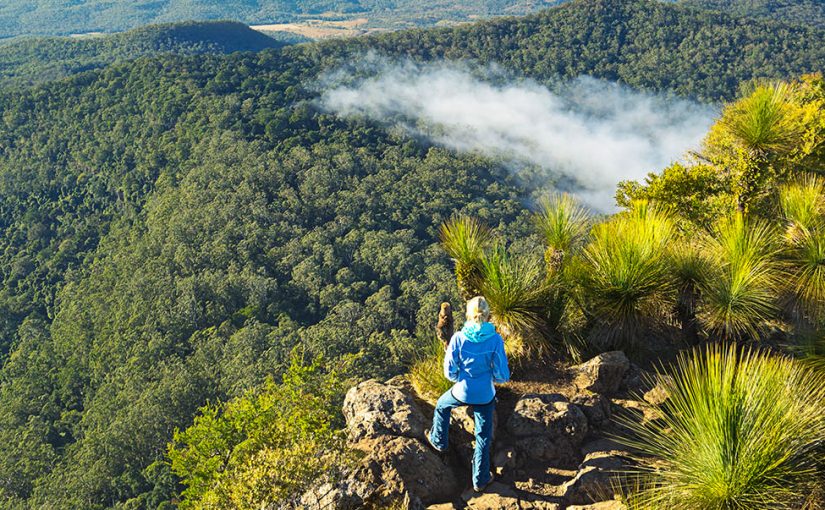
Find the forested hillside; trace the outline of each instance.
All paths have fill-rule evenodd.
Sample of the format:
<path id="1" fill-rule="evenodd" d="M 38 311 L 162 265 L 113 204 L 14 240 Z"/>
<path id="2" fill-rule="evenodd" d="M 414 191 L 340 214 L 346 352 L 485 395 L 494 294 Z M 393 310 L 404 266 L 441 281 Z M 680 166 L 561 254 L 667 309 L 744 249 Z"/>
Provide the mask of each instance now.
<path id="1" fill-rule="evenodd" d="M 587 74 L 649 90 L 666 91 L 710 101 L 733 97 L 740 83 L 755 78 L 779 78 L 820 70 L 825 54 L 822 43 L 825 31 L 804 25 L 780 24 L 699 11 L 651 1 L 602 0 L 589 3 L 591 8 L 582 8 L 583 1 L 542 11 L 535 15 L 519 18 L 504 18 L 460 27 L 402 31 L 345 41 L 331 41 L 316 46 L 324 57 L 345 60 L 347 55 L 360 51 L 376 51 L 418 59 L 469 59 L 496 64 L 546 83 L 561 77 Z M 260 49 L 281 44 L 236 23 L 185 23 L 143 28 L 123 34 L 77 40 L 62 38 L 25 40 L 0 46 L 0 86 L 46 81 L 105 65 L 110 62 L 159 53 L 191 54 L 204 52 L 219 53 Z"/>
<path id="2" fill-rule="evenodd" d="M 681 0 L 685 5 L 722 11 L 735 15 L 778 20 L 788 22 L 807 24 L 820 27 L 825 26 L 825 3 L 818 0 Z"/>
<path id="3" fill-rule="evenodd" d="M 499 162 L 440 149 L 363 120 L 344 120 L 317 108 L 319 76 L 374 51 L 392 57 L 464 59 L 500 64 L 513 73 L 545 81 L 587 74 L 648 89 L 712 99 L 732 96 L 741 81 L 756 77 L 784 77 L 822 69 L 825 58 L 821 30 L 742 21 L 646 1 L 581 0 L 523 19 L 498 20 L 460 28 L 402 32 L 350 41 L 335 41 L 228 55 L 167 55 L 122 62 L 35 87 L 0 93 L 0 347 L 5 358 L 0 381 L 0 484 L 1 505 L 8 508 L 156 508 L 167 504 L 179 489 L 164 456 L 175 429 L 188 427 L 200 405 L 238 396 L 287 370 L 293 352 L 302 359 L 323 358 L 347 366 L 352 376 L 386 376 L 401 370 L 425 341 L 438 302 L 457 296 L 449 259 L 437 245 L 437 227 L 455 212 L 472 213 L 492 226 L 508 223 L 512 234 L 528 237 L 522 202 L 526 193 Z"/>
<path id="4" fill-rule="evenodd" d="M 58 37 L 17 39 L 0 44 L 0 86 L 14 86 L 34 84 L 61 78 L 87 70 L 99 68 L 118 60 L 134 59 L 143 56 L 171 53 L 182 55 L 207 53 L 231 53 L 237 51 L 259 51 L 266 48 L 280 47 L 283 43 L 236 22 L 189 22 L 183 23 L 150 26 L 118 34 L 78 38 Z"/>
<path id="5" fill-rule="evenodd" d="M 25 0 L 0 6 L 0 38 L 21 35 L 66 35 L 76 33 L 122 31 L 148 24 L 192 20 L 215 20 L 230 19 L 250 23 L 271 23 L 295 21 L 308 17 L 337 19 L 355 16 L 367 16 L 373 25 L 391 28 L 420 25 L 432 25 L 440 21 L 469 21 L 476 17 L 525 14 L 559 3 L 558 0 L 527 1 L 523 0 L 469 0 L 458 3 L 435 0 L 416 1 L 412 0 L 391 1 L 383 0 L 266 0 L 251 2 L 239 0 L 203 2 L 160 1 L 140 0 L 129 2 L 109 2 L 98 0 L 67 1 L 63 0 Z"/>

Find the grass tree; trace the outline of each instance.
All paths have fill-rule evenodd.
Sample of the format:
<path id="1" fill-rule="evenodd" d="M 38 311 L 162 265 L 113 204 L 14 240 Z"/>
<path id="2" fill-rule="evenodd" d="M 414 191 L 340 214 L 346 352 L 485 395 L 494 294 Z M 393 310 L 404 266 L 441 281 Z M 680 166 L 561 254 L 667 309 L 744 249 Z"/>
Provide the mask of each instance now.
<path id="1" fill-rule="evenodd" d="M 703 238 L 702 247 L 710 262 L 708 269 L 709 273 L 701 287 L 702 297 L 698 316 L 710 335 L 725 339 L 738 340 L 749 338 L 756 339 L 772 321 L 778 317 L 778 297 L 782 268 L 777 259 L 779 246 L 777 233 L 769 223 L 761 219 L 747 218 L 740 213 L 718 220 L 712 233 Z"/>
<path id="2" fill-rule="evenodd" d="M 592 222 L 589 212 L 573 197 L 567 194 L 554 194 L 541 200 L 538 208 L 532 215 L 534 225 L 543 239 L 545 246 L 544 256 L 548 288 L 545 310 L 545 316 L 548 327 L 556 340 L 560 340 L 570 348 L 569 343 L 565 341 L 569 336 L 569 332 L 563 332 L 562 329 L 571 309 L 568 283 L 565 278 L 565 260 L 570 258 L 583 244 Z"/>
<path id="3" fill-rule="evenodd" d="M 800 150 L 806 129 L 805 110 L 800 103 L 797 92 L 798 84 L 780 83 L 758 84 L 750 94 L 724 108 L 720 121 L 713 128 L 707 141 L 710 151 L 722 156 L 717 162 L 734 176 L 732 191 L 736 194 L 741 211 L 749 211 L 752 205 L 769 194 L 772 184 L 779 178 L 783 178 L 793 165 L 794 153 Z"/>
<path id="4" fill-rule="evenodd" d="M 487 252 L 482 260 L 481 280 L 480 291 L 491 307 L 491 320 L 505 339 L 505 343 L 509 353 L 514 355 L 539 354 L 546 348 L 546 333 L 545 310 L 547 299 L 547 283 L 541 261 L 526 255 L 510 255 L 502 246 L 497 246 Z"/>
<path id="5" fill-rule="evenodd" d="M 576 261 L 573 279 L 577 284 L 578 302 L 588 318 L 590 339 L 597 345 L 606 346 L 633 347 L 641 337 L 657 325 L 662 324 L 674 308 L 674 278 L 669 264 L 668 247 L 675 237 L 676 233 L 673 221 L 666 210 L 646 202 L 636 202 L 630 210 L 619 214 L 593 228 L 589 239 Z"/>
<path id="6" fill-rule="evenodd" d="M 533 220 L 545 243 L 546 249 L 544 256 L 548 275 L 557 274 L 563 263 L 565 255 L 569 253 L 583 241 L 589 229 L 590 223 L 590 216 L 587 210 L 583 207 L 571 196 L 567 194 L 556 194 L 542 200 L 537 211 L 533 215 Z"/>
<path id="7" fill-rule="evenodd" d="M 822 404 L 825 400 L 825 373 L 814 371 L 795 360 L 758 351 L 743 350 L 734 345 L 713 344 L 681 355 L 673 372 L 659 379 L 670 397 L 660 406 L 662 419 L 644 423 L 628 418 L 622 421 L 634 434 L 634 438 L 624 440 L 631 446 L 660 459 L 654 467 L 639 472 L 641 492 L 631 496 L 631 508 L 689 510 L 712 510 L 727 509 L 748 510 L 805 508 L 806 501 L 822 486 L 820 477 L 822 445 L 825 440 L 825 416 L 822 412 Z"/>
<path id="8" fill-rule="evenodd" d="M 442 224 L 440 231 L 440 239 L 443 247 L 448 254 L 455 262 L 455 271 L 458 289 L 463 299 L 468 300 L 480 293 L 479 285 L 480 281 L 481 264 L 485 247 L 489 244 L 492 238 L 492 234 L 488 227 L 475 218 L 464 216 L 456 216 Z"/>
<path id="9" fill-rule="evenodd" d="M 808 176 L 795 183 L 783 187 L 780 191 L 780 203 L 785 223 L 783 254 L 791 275 L 787 285 L 795 309 L 808 324 L 819 324 L 825 320 L 825 181 L 817 176 Z"/>
<path id="10" fill-rule="evenodd" d="M 694 239 L 685 236 L 673 242 L 669 250 L 669 255 L 676 286 L 676 315 L 686 339 L 691 343 L 698 343 L 700 336 L 699 322 L 696 315 L 700 297 L 700 287 L 707 278 L 708 270 L 708 262 L 699 243 Z"/>

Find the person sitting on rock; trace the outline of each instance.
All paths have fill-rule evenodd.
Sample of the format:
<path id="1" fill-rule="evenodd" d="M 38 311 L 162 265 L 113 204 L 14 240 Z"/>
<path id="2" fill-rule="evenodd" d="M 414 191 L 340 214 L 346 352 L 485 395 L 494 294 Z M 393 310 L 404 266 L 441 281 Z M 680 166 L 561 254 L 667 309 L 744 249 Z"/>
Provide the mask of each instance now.
<path id="1" fill-rule="evenodd" d="M 428 442 L 436 450 L 443 453 L 447 451 L 451 411 L 456 407 L 471 406 L 474 414 L 475 448 L 473 459 L 473 487 L 476 492 L 481 492 L 492 482 L 493 476 L 490 470 L 490 455 L 496 392 L 494 383 L 509 382 L 510 374 L 502 337 L 497 333 L 493 324 L 489 322 L 490 309 L 486 300 L 480 295 L 467 302 L 466 321 L 462 329 L 453 335 L 446 350 L 443 366 L 445 377 L 456 384 L 439 398 L 435 408 L 432 428 L 425 431 Z"/>

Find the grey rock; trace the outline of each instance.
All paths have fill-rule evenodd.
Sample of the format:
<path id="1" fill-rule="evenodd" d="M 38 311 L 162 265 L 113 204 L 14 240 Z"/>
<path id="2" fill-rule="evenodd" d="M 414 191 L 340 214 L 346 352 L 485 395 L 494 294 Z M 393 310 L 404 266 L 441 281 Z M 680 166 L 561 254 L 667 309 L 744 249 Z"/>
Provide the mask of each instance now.
<path id="1" fill-rule="evenodd" d="M 609 395 L 618 392 L 630 367 L 630 362 L 622 351 L 610 351 L 599 355 L 580 365 L 572 367 L 576 375 L 575 380 L 577 386 L 581 389 Z"/>
<path id="2" fill-rule="evenodd" d="M 350 442 L 355 442 L 384 435 L 403 436 L 414 438 L 421 437 L 428 422 L 410 395 L 397 386 L 384 384 L 372 379 L 358 384 L 347 392 L 343 407 L 343 412 L 347 425 Z"/>
<path id="3" fill-rule="evenodd" d="M 593 394 L 585 395 L 581 394 L 575 396 L 571 401 L 579 406 L 587 418 L 590 426 L 597 429 L 603 428 L 609 424 L 611 419 L 611 403 L 609 399 L 599 394 Z"/>

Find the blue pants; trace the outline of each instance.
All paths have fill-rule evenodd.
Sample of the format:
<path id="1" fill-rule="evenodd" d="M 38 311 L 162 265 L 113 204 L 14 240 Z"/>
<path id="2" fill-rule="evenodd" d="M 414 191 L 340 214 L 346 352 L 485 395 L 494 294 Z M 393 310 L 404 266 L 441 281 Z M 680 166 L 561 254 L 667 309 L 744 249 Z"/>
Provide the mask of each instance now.
<path id="1" fill-rule="evenodd" d="M 490 453 L 493 428 L 493 415 L 495 407 L 495 400 L 489 403 L 480 405 L 472 405 L 461 402 L 453 397 L 451 391 L 447 390 L 438 400 L 435 409 L 430 440 L 438 448 L 445 451 L 448 447 L 449 431 L 451 412 L 454 408 L 468 405 L 472 407 L 474 418 L 475 448 L 472 465 L 473 469 L 473 487 L 480 487 L 490 482 Z"/>

